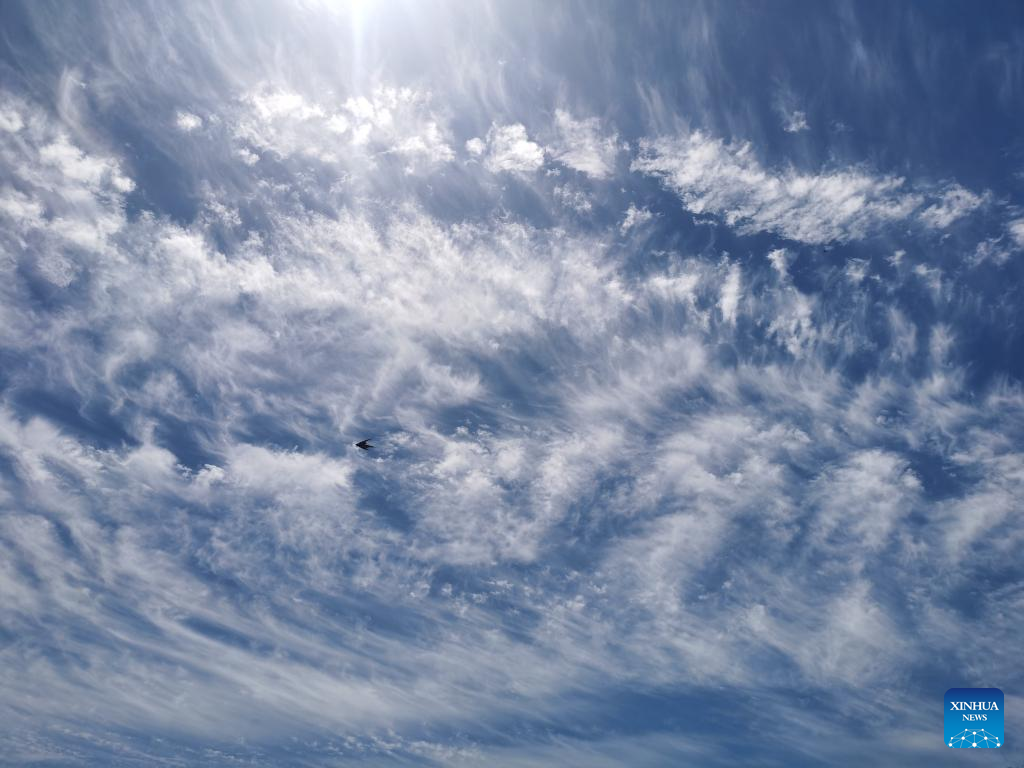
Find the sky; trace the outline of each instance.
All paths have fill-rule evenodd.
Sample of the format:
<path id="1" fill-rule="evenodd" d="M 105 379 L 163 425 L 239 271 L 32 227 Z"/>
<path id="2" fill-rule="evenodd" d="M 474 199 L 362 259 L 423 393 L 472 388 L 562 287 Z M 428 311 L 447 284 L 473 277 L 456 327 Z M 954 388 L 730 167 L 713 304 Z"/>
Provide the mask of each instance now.
<path id="1" fill-rule="evenodd" d="M 1005 693 L 1006 742 L 998 766 L 1024 763 L 1024 517 L 1024 6 L 1011 2 L 385 2 L 48 2 L 0 3 L 0 764 L 14 766 L 752 766 L 977 765 L 942 742 L 943 696 L 947 688 L 997 687 Z"/>

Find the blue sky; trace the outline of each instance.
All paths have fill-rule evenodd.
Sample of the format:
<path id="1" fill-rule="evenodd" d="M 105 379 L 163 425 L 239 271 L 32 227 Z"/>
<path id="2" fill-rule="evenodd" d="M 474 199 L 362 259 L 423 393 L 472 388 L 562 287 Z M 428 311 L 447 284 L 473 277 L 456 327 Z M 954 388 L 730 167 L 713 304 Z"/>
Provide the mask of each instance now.
<path id="1" fill-rule="evenodd" d="M 942 744 L 943 695 L 949 687 L 1000 687 L 1006 696 L 1006 761 L 1021 761 L 1024 604 L 1024 327 L 1024 11 L 1018 3 L 553 3 L 309 2 L 281 3 L 2 3 L 0 10 L 0 763 L 5 765 L 766 766 L 958 765 L 967 758 Z M 351 444 L 368 436 L 379 447 L 368 455 Z"/>

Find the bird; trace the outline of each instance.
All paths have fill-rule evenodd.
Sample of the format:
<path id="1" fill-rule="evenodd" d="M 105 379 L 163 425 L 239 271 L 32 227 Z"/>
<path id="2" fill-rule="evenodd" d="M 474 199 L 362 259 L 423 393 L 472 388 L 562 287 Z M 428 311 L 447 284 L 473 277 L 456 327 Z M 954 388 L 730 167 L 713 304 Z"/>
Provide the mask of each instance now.
<path id="1" fill-rule="evenodd" d="M 370 439 L 365 439 L 355 444 L 355 446 L 363 450 L 370 450 L 375 446 L 370 445 L 369 442 Z"/>

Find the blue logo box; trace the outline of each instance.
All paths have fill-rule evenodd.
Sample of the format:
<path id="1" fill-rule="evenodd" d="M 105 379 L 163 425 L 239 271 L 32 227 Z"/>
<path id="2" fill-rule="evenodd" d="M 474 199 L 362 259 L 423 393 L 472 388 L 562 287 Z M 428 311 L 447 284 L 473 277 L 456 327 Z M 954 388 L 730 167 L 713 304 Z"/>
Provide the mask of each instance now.
<path id="1" fill-rule="evenodd" d="M 1002 747 L 1004 743 L 1004 697 L 1002 691 L 996 688 L 951 688 L 945 693 L 944 739 L 948 747 L 973 749 Z"/>

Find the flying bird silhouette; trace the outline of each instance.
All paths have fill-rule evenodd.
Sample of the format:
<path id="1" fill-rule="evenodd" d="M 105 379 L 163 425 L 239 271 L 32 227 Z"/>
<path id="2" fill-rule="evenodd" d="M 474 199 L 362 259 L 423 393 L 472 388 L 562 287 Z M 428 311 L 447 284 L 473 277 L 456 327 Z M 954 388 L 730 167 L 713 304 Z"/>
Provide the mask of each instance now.
<path id="1" fill-rule="evenodd" d="M 355 446 L 361 449 L 365 450 L 369 450 L 375 446 L 370 445 L 369 442 L 370 439 L 365 439 L 355 444 Z"/>

